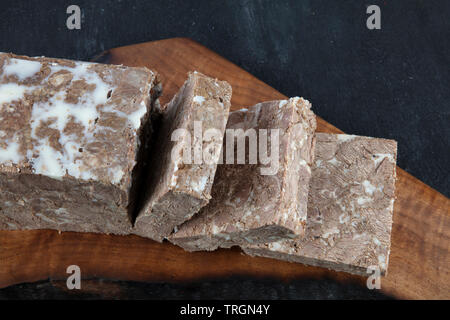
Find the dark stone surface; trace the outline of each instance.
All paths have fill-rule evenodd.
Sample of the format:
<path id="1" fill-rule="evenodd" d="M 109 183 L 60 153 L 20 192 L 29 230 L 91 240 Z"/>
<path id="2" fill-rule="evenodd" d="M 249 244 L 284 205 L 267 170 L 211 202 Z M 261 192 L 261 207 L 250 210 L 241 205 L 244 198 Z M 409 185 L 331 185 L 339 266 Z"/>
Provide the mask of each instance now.
<path id="1" fill-rule="evenodd" d="M 450 0 L 345 1 L 313 0 L 297 1 L 188 1 L 108 0 L 42 1 L 0 1 L 0 50 L 29 55 L 41 55 L 88 60 L 96 54 L 109 48 L 142 42 L 174 37 L 190 37 L 232 61 L 288 96 L 301 95 L 310 100 L 316 113 L 347 133 L 396 139 L 399 143 L 398 165 L 445 195 L 450 195 L 450 125 Z M 66 25 L 66 8 L 72 4 L 78 4 L 82 10 L 82 30 L 67 30 Z M 377 3 L 381 9 L 381 30 L 367 30 L 366 25 L 366 6 Z M 301 284 L 293 289 L 267 289 L 268 294 L 275 298 L 300 298 L 306 295 Z M 317 293 L 338 297 L 343 292 L 341 287 L 329 282 L 315 282 Z M 246 292 L 242 284 L 229 285 L 235 294 Z M 172 288 L 156 285 L 168 297 Z"/>
<path id="2" fill-rule="evenodd" d="M 298 280 L 287 283 L 268 279 L 263 280 L 251 279 L 234 278 L 226 280 L 206 281 L 185 284 L 161 283 L 144 283 L 127 281 L 87 280 L 81 281 L 81 290 L 68 290 L 64 281 L 42 281 L 35 283 L 16 285 L 0 290 L 0 300 L 33 299 L 84 299 L 88 300 L 99 299 L 146 299 L 163 300 L 167 299 L 178 300 L 231 300 L 250 299 L 254 300 L 303 299 L 307 300 L 354 299 L 372 300 L 377 299 L 392 299 L 375 290 L 369 290 L 357 284 L 341 284 L 329 279 L 317 280 Z"/>

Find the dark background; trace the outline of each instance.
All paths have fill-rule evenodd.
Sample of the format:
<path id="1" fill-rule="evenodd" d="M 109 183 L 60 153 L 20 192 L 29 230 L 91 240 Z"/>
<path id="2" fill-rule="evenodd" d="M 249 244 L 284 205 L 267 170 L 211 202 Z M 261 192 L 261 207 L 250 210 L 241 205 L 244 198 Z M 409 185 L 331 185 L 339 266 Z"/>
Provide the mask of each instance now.
<path id="1" fill-rule="evenodd" d="M 119 46 L 174 37 L 190 37 L 235 63 L 288 96 L 303 96 L 312 102 L 315 113 L 347 133 L 394 139 L 398 141 L 398 165 L 448 197 L 450 193 L 450 145 L 450 1 L 417 0 L 349 1 L 312 0 L 298 1 L 150 1 L 143 0 L 129 1 L 114 0 L 86 1 L 2 1 L 0 3 L 0 51 L 29 55 L 40 55 L 88 60 L 103 50 Z M 280 285 L 250 281 L 274 290 L 259 290 L 261 298 L 303 298 L 312 287 L 317 291 L 310 297 L 352 297 L 345 294 L 350 289 L 328 283 L 308 285 L 298 283 L 293 292 Z M 66 25 L 66 8 L 73 3 L 79 5 L 82 11 L 81 30 L 67 30 Z M 366 7 L 375 3 L 381 7 L 381 30 L 367 30 L 366 25 Z M 226 281 L 221 284 L 225 291 L 221 297 L 245 297 L 245 287 Z M 169 286 L 162 295 L 168 297 L 184 292 L 181 287 Z M 147 290 L 163 290 L 164 285 L 147 284 L 146 290 L 133 291 L 151 297 Z M 356 296 L 370 298 L 379 296 L 355 289 Z M 250 289 L 248 297 L 258 297 L 258 293 Z M 201 292 L 204 283 L 195 287 Z M 25 293 L 34 288 L 26 287 Z"/>

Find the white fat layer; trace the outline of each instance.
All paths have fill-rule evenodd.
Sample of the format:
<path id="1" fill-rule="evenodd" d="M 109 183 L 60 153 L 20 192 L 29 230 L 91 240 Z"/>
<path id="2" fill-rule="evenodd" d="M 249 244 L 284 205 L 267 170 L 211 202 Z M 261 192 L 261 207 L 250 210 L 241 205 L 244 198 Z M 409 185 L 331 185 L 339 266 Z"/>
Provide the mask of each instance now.
<path id="1" fill-rule="evenodd" d="M 299 162 L 300 166 L 304 166 L 308 168 L 309 168 L 308 164 L 307 163 L 304 159 L 300 159 Z"/>
<path id="2" fill-rule="evenodd" d="M 11 58 L 8 64 L 4 66 L 3 71 L 4 75 L 8 76 L 15 75 L 21 81 L 27 78 L 31 77 L 41 70 L 41 66 L 42 66 L 40 62 Z"/>
<path id="3" fill-rule="evenodd" d="M 205 98 L 203 96 L 197 95 L 193 98 L 193 101 L 201 105 L 205 100 Z"/>
<path id="4" fill-rule="evenodd" d="M 350 220 L 350 216 L 349 216 L 345 213 L 344 213 L 339 216 L 339 220 L 340 224 L 342 224 L 346 223 Z M 345 207 L 342 208 L 345 210 Z"/>
<path id="5" fill-rule="evenodd" d="M 113 105 L 108 104 L 108 92 L 116 90 L 115 86 L 107 83 L 94 71 L 89 68 L 92 63 L 77 62 L 74 67 L 65 66 L 54 63 L 50 64 L 51 71 L 47 79 L 57 72 L 63 70 L 69 71 L 73 76 L 72 81 L 83 80 L 95 88 L 80 95 L 78 103 L 71 103 L 65 102 L 65 92 L 59 92 L 47 101 L 34 103 L 31 112 L 30 124 L 31 130 L 31 137 L 36 141 L 32 149 L 28 150 L 26 155 L 33 169 L 34 173 L 49 176 L 55 178 L 60 178 L 67 174 L 86 180 L 97 178 L 90 167 L 95 167 L 95 163 L 86 163 L 89 159 L 81 160 L 79 149 L 96 140 L 95 135 L 102 127 L 95 125 L 97 119 L 100 115 L 96 107 L 101 106 L 103 111 L 115 112 L 117 116 L 126 119 L 131 127 L 136 130 L 140 128 L 142 118 L 147 112 L 146 102 L 142 100 L 137 110 L 129 114 L 116 110 Z M 23 99 L 26 93 L 30 93 L 38 87 L 34 86 L 29 87 L 12 83 L 0 84 L 0 109 L 7 108 L 12 109 L 11 102 Z M 40 70 L 42 63 L 26 60 L 12 59 L 3 69 L 3 75 L 16 75 L 20 80 L 30 77 Z M 12 162 L 17 163 L 22 160 L 22 156 L 19 152 L 19 144 L 15 141 L 8 141 L 7 147 L 0 150 L 0 163 Z M 37 129 L 43 124 L 48 127 L 59 131 L 59 143 L 62 147 L 61 151 L 53 148 L 47 138 L 38 137 Z M 82 137 L 63 132 L 70 120 L 83 126 Z M 124 175 L 123 169 L 114 167 L 109 170 L 111 183 L 119 183 Z"/>
<path id="6" fill-rule="evenodd" d="M 124 176 L 124 172 L 120 167 L 116 167 L 116 168 L 108 170 L 110 175 L 112 179 L 111 178 L 112 183 L 117 184 L 121 181 L 123 176 Z"/>
<path id="7" fill-rule="evenodd" d="M 129 115 L 121 111 L 115 109 L 111 106 L 105 106 L 102 111 L 115 113 L 118 117 L 126 118 L 135 130 L 140 129 L 142 117 L 146 114 L 147 110 L 146 104 L 143 100 L 140 105 L 139 109 Z"/>
<path id="8" fill-rule="evenodd" d="M 368 197 L 359 197 L 357 198 L 357 202 L 359 205 L 363 205 L 369 202 L 373 201 L 373 199 Z"/>
<path id="9" fill-rule="evenodd" d="M 281 108 L 287 104 L 288 100 L 283 100 L 279 102 L 279 108 Z"/>
<path id="10" fill-rule="evenodd" d="M 18 143 L 14 141 L 7 143 L 7 147 L 4 149 L 0 147 L 0 163 L 7 163 L 9 162 L 18 164 L 23 158 L 21 154 L 19 153 L 19 149 L 20 147 Z"/>
<path id="11" fill-rule="evenodd" d="M 394 203 L 394 199 L 392 199 L 391 198 L 390 203 L 388 207 L 389 212 L 392 212 L 393 211 Z"/>
<path id="12" fill-rule="evenodd" d="M 364 188 L 366 193 L 370 195 L 374 195 L 372 194 L 377 190 L 381 192 L 383 192 L 384 187 L 382 184 L 377 187 L 371 184 L 370 181 L 366 180 L 365 179 L 362 184 Z"/>
<path id="13" fill-rule="evenodd" d="M 337 166 L 339 165 L 339 161 L 334 157 L 332 159 L 328 160 L 329 163 L 333 165 Z"/>
<path id="14" fill-rule="evenodd" d="M 385 268 L 387 260 L 385 255 L 379 255 L 378 258 L 378 260 L 380 267 Z"/>
<path id="15" fill-rule="evenodd" d="M 88 85 L 95 85 L 95 90 L 85 93 L 79 98 L 79 102 L 74 104 L 65 102 L 65 92 L 60 92 L 45 102 L 34 103 L 31 118 L 31 136 L 38 142 L 34 144 L 34 149 L 27 152 L 35 173 L 57 178 L 63 177 L 66 173 L 74 177 L 87 180 L 97 178 L 80 159 L 76 159 L 80 147 L 79 142 L 79 136 L 64 134 L 64 129 L 71 119 L 83 126 L 84 130 L 83 135 L 86 144 L 94 140 L 94 134 L 97 130 L 94 125 L 96 118 L 100 115 L 96 107 L 107 102 L 108 91 L 116 89 L 102 80 L 97 73 L 88 69 L 89 63 L 77 63 L 74 68 L 58 65 L 51 65 L 51 75 L 61 70 L 66 70 L 72 73 L 73 77 L 72 81 L 81 80 L 85 80 Z M 59 142 L 63 148 L 62 150 L 56 150 L 49 145 L 48 139 L 39 139 L 36 134 L 36 130 L 38 129 L 42 122 L 50 122 L 49 127 L 58 130 L 60 135 Z"/>
<path id="16" fill-rule="evenodd" d="M 80 102 L 76 104 L 64 102 L 65 94 L 61 92 L 50 98 L 48 102 L 34 103 L 31 118 L 31 136 L 38 141 L 33 151 L 37 156 L 32 159 L 33 167 L 35 173 L 54 177 L 62 177 L 67 173 L 76 178 L 93 179 L 94 175 L 84 167 L 82 167 L 82 162 L 75 159 L 79 146 L 77 141 L 79 140 L 76 136 L 64 134 L 64 130 L 70 119 L 73 119 L 84 127 L 84 136 L 88 142 L 93 141 L 95 129 L 94 126 L 95 119 L 99 116 L 96 106 L 107 102 L 107 92 L 113 88 L 106 85 L 95 72 L 90 72 L 86 69 L 88 65 L 81 64 L 69 70 L 74 74 L 73 80 L 85 79 L 88 84 L 95 84 L 95 88 L 93 92 L 87 93 L 80 97 Z M 58 130 L 60 134 L 59 142 L 63 147 L 63 152 L 58 151 L 49 146 L 47 140 L 39 139 L 36 135 L 36 131 L 42 122 L 48 121 L 53 121 L 48 127 Z M 56 72 L 64 68 L 60 66 L 52 66 L 52 72 Z"/>
<path id="17" fill-rule="evenodd" d="M 366 237 L 367 233 L 366 235 L 366 232 L 362 232 L 364 233 L 358 233 L 354 234 L 353 233 L 352 240 L 355 240 Z"/>
<path id="18" fill-rule="evenodd" d="M 206 176 L 202 176 L 198 181 L 194 182 L 191 183 L 192 187 L 192 189 L 198 193 L 202 193 L 205 189 L 206 185 L 208 181 L 208 177 Z"/>
<path id="19" fill-rule="evenodd" d="M 339 232 L 340 232 L 338 228 L 334 227 L 333 228 L 329 230 L 324 233 L 323 233 L 321 237 L 325 239 L 327 239 L 330 235 L 335 234 L 339 234 Z"/>
<path id="20" fill-rule="evenodd" d="M 366 180 L 364 180 L 363 183 L 362 183 L 366 193 L 371 194 L 369 195 L 373 195 L 373 193 L 378 189 L 375 186 L 370 183 L 370 181 Z"/>
<path id="21" fill-rule="evenodd" d="M 139 109 L 132 113 L 128 116 L 129 121 L 132 125 L 135 130 L 139 129 L 141 125 L 141 120 L 143 116 L 147 113 L 147 107 L 145 103 L 145 101 L 142 101 L 140 105 Z"/>
<path id="22" fill-rule="evenodd" d="M 178 168 L 178 161 L 174 161 L 174 166 L 173 173 L 171 178 L 171 182 L 170 186 L 173 187 L 175 187 L 177 185 L 178 175 L 176 174 L 178 170 L 179 166 Z"/>
<path id="23" fill-rule="evenodd" d="M 18 85 L 19 84 L 12 83 L 9 83 L 5 84 L 1 84 L 0 87 L 0 110 L 2 109 L 2 105 L 12 103 L 10 102 L 17 101 L 23 99 L 25 93 L 27 89 L 27 87 Z"/>
<path id="24" fill-rule="evenodd" d="M 59 208 L 54 211 L 54 212 L 59 215 L 63 215 L 68 213 L 68 211 L 64 208 Z"/>
<path id="25" fill-rule="evenodd" d="M 212 228 L 212 232 L 213 234 L 217 234 L 220 233 L 220 230 L 218 226 L 217 225 L 213 225 Z"/>
<path id="26" fill-rule="evenodd" d="M 356 138 L 356 136 L 354 135 L 348 135 L 342 134 L 338 134 L 337 137 L 338 140 L 343 142 L 350 141 Z"/>
<path id="27" fill-rule="evenodd" d="M 61 152 L 56 152 L 53 148 L 48 145 L 48 140 L 46 140 L 46 144 L 42 144 L 38 146 L 34 149 L 39 155 L 31 160 L 32 166 L 36 173 L 43 174 L 47 176 L 55 178 L 59 178 L 65 175 L 65 171 L 59 160 L 61 159 Z"/>
<path id="28" fill-rule="evenodd" d="M 321 167 L 322 160 L 319 159 L 315 161 L 317 162 L 315 163 L 316 165 L 316 167 Z"/>
<path id="29" fill-rule="evenodd" d="M 275 241 L 277 242 L 272 242 L 271 245 L 272 249 L 275 250 L 281 250 L 283 249 L 283 245 L 281 241 Z"/>
<path id="30" fill-rule="evenodd" d="M 278 242 L 273 242 L 269 244 L 269 249 L 273 250 L 274 251 L 278 251 L 282 249 L 283 247 L 280 241 L 276 241 Z"/>

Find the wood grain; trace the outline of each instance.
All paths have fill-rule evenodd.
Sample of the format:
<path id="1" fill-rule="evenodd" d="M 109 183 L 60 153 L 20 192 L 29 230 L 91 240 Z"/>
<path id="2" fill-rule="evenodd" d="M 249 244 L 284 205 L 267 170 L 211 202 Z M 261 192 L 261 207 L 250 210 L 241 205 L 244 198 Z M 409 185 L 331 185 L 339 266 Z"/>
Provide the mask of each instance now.
<path id="1" fill-rule="evenodd" d="M 80 266 L 84 278 L 100 277 L 112 279 L 144 281 L 188 281 L 236 276 L 275 278 L 281 281 L 303 278 L 329 278 L 344 282 L 355 282 L 365 286 L 365 278 L 332 271 L 269 259 L 248 257 L 237 249 L 190 253 L 168 243 L 161 244 L 136 236 L 117 236 L 36 230 L 32 231 L 0 231 L 0 287 L 49 278 L 60 279 L 67 278 L 66 267 L 73 264 Z M 382 292 L 400 298 L 433 299 L 450 299 L 449 253 L 450 245 L 449 239 L 450 233 L 449 199 L 402 170 L 398 168 L 397 197 L 394 208 L 394 222 L 392 234 L 392 243 L 388 275 L 382 281 Z M 179 38 L 146 43 L 113 49 L 96 57 L 95 61 L 132 66 L 146 66 L 160 73 L 165 88 L 161 103 L 167 102 L 183 83 L 188 71 L 195 70 L 228 82 L 233 86 L 232 108 L 236 109 L 262 101 L 285 98 L 282 94 L 208 49 L 188 39 Z M 317 131 L 340 133 L 339 129 L 319 118 Z"/>

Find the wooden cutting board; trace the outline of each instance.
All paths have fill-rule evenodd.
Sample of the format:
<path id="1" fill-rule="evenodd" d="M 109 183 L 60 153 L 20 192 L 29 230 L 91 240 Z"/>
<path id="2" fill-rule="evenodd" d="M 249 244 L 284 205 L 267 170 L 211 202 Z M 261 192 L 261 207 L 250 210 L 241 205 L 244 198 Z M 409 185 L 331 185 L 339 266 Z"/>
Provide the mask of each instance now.
<path id="1" fill-rule="evenodd" d="M 262 258 L 253 258 L 245 255 L 237 248 L 212 252 L 188 253 L 169 243 L 162 244 L 136 236 L 117 236 L 36 230 L 32 231 L 0 231 L 0 287 L 50 278 L 63 279 L 67 278 L 66 269 L 69 265 L 79 265 L 84 278 L 98 277 L 123 280 L 180 282 L 207 279 L 220 279 L 231 276 L 241 276 L 257 278 L 269 277 L 286 281 L 303 278 L 330 278 L 342 282 L 355 282 L 365 286 L 365 278 L 302 265 Z M 450 298 L 449 256 L 450 230 L 449 199 L 402 170 L 398 168 L 397 197 L 394 208 L 394 220 L 390 261 L 388 275 L 381 281 L 381 289 L 384 293 L 400 298 Z M 177 38 L 112 49 L 96 57 L 95 61 L 132 66 L 145 66 L 160 73 L 163 81 L 164 93 L 161 102 L 166 103 L 184 82 L 188 71 L 197 70 L 210 76 L 228 81 L 233 86 L 232 110 L 267 100 L 282 99 L 286 97 L 240 68 L 206 48 L 188 39 Z M 318 117 L 318 131 L 336 133 L 342 132 Z"/>

